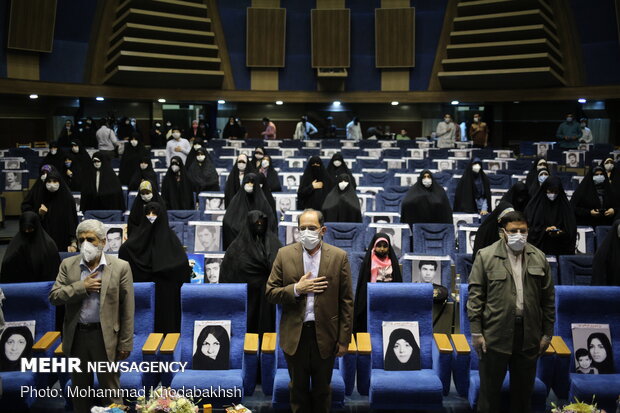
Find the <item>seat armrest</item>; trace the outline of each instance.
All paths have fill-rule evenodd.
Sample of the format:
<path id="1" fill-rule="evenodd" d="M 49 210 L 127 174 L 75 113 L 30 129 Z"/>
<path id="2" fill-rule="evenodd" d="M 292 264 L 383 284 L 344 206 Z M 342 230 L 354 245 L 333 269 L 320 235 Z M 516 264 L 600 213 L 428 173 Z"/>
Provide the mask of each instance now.
<path id="1" fill-rule="evenodd" d="M 357 346 L 355 338 L 353 334 L 351 336 L 351 340 L 348 347 L 347 352 L 347 354 L 357 354 Z"/>
<path id="2" fill-rule="evenodd" d="M 63 346 L 62 345 L 62 341 L 54 351 L 54 355 L 58 357 L 60 357 L 64 356 Z"/>
<path id="3" fill-rule="evenodd" d="M 142 348 L 143 355 L 151 355 L 156 354 L 164 338 L 163 333 L 150 333 Z"/>
<path id="4" fill-rule="evenodd" d="M 545 351 L 543 355 L 544 356 L 551 356 L 556 354 L 556 352 L 552 345 L 549 345 Z"/>
<path id="5" fill-rule="evenodd" d="M 366 332 L 358 332 L 357 335 L 357 348 L 358 354 L 365 355 L 370 355 L 372 351 L 371 341 L 370 336 L 370 334 Z"/>
<path id="6" fill-rule="evenodd" d="M 165 354 L 173 354 L 180 340 L 180 333 L 167 333 L 160 348 L 160 353 Z"/>
<path id="7" fill-rule="evenodd" d="M 453 349 L 449 339 L 447 335 L 442 333 L 434 333 L 433 336 L 434 337 L 434 341 L 440 353 L 452 353 Z"/>
<path id="8" fill-rule="evenodd" d="M 471 354 L 471 348 L 464 334 L 451 334 L 450 339 L 451 337 L 454 347 L 455 352 L 460 355 L 463 354 Z"/>
<path id="9" fill-rule="evenodd" d="M 249 354 L 257 354 L 258 352 L 258 334 L 254 333 L 246 333 L 245 335 L 244 346 L 244 353 Z"/>
<path id="10" fill-rule="evenodd" d="M 261 352 L 264 353 L 271 354 L 275 353 L 276 346 L 277 334 L 275 333 L 264 333 L 263 335 L 263 339 L 261 347 Z"/>
<path id="11" fill-rule="evenodd" d="M 563 337 L 557 336 L 553 336 L 552 338 L 551 345 L 553 348 L 556 354 L 561 357 L 567 357 L 571 356 L 571 352 L 570 350 L 562 338 Z"/>
<path id="12" fill-rule="evenodd" d="M 55 342 L 61 337 L 61 333 L 57 331 L 51 331 L 46 333 L 33 345 L 32 350 L 35 352 L 44 352 L 50 349 Z"/>

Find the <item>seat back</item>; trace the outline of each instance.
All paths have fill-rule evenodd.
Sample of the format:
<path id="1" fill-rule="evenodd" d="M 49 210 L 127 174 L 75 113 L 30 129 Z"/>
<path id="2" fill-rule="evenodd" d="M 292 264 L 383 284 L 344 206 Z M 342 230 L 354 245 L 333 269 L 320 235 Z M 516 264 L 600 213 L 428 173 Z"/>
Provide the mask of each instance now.
<path id="1" fill-rule="evenodd" d="M 575 285 L 588 286 L 591 284 L 593 255 L 563 255 L 558 257 L 559 265 L 559 284 L 564 285 Z"/>
<path id="2" fill-rule="evenodd" d="M 372 352 L 371 357 L 371 365 L 373 369 L 384 369 L 382 322 L 387 321 L 417 321 L 419 325 L 420 341 L 420 351 L 421 369 L 432 369 L 432 357 L 433 335 L 432 320 L 433 288 L 431 284 L 396 283 L 369 283 L 368 288 L 368 331 L 371 337 Z"/>
<path id="3" fill-rule="evenodd" d="M 375 198 L 376 202 L 376 206 L 375 210 L 379 212 L 400 212 L 401 203 L 403 198 L 405 194 L 392 192 L 387 192 L 383 191 L 378 193 Z"/>
<path id="4" fill-rule="evenodd" d="M 134 302 L 135 306 L 134 319 L 134 341 L 135 345 L 142 345 L 146 340 L 150 333 L 154 331 L 155 288 L 155 284 L 151 282 L 137 282 L 133 284 L 134 290 Z M 142 355 L 140 351 L 131 351 L 129 361 L 142 361 Z"/>
<path id="5" fill-rule="evenodd" d="M 557 256 L 551 255 L 547 255 L 546 258 L 549 264 L 552 278 L 553 280 L 554 285 L 558 285 L 559 283 L 559 278 L 558 261 Z"/>
<path id="6" fill-rule="evenodd" d="M 413 252 L 416 253 L 436 255 L 449 255 L 454 258 L 455 250 L 455 233 L 453 224 L 413 224 Z"/>
<path id="7" fill-rule="evenodd" d="M 556 296 L 556 312 L 555 333 L 562 337 L 574 354 L 575 349 L 573 345 L 571 324 L 575 323 L 602 324 L 609 324 L 612 343 L 614 364 L 616 373 L 620 372 L 620 334 L 620 291 L 620 287 L 604 286 L 599 287 L 557 286 L 555 290 Z M 570 364 L 571 372 L 574 372 L 575 364 L 573 359 Z"/>
<path id="8" fill-rule="evenodd" d="M 231 320 L 230 351 L 230 369 L 241 369 L 246 327 L 247 284 L 217 284 L 203 285 L 185 283 L 181 289 L 181 305 L 182 309 L 180 346 L 181 352 L 181 361 L 188 362 L 192 366 L 194 338 L 194 327 L 195 321 L 210 320 Z"/>
<path id="9" fill-rule="evenodd" d="M 35 333 L 33 343 L 36 343 L 47 331 L 54 331 L 55 327 L 55 318 L 56 308 L 49 302 L 48 295 L 54 283 L 50 281 L 48 282 L 12 283 L 1 284 L 0 287 L 4 293 L 5 299 L 2 305 L 2 309 L 6 322 L 20 322 L 24 321 L 35 320 Z"/>
<path id="10" fill-rule="evenodd" d="M 460 276 L 461 283 L 467 283 L 470 272 L 473 265 L 474 258 L 472 254 L 460 253 L 456 253 L 455 256 L 455 260 L 456 274 Z"/>
<path id="11" fill-rule="evenodd" d="M 79 252 L 61 252 L 63 251 L 59 252 L 60 257 L 61 261 L 65 259 L 79 254 Z"/>
<path id="12" fill-rule="evenodd" d="M 214 252 L 223 251 L 222 234 L 222 229 L 223 225 L 221 221 L 190 221 L 185 226 L 183 244 L 188 252 Z M 218 248 L 206 246 L 203 244 L 214 245 Z M 213 238 L 215 240 L 215 244 L 210 243 Z"/>
<path id="13" fill-rule="evenodd" d="M 460 333 L 465 335 L 470 340 L 471 334 L 469 319 L 467 314 L 468 284 L 461 284 L 459 290 L 460 305 L 459 306 L 460 328 Z M 478 366 L 479 360 L 476 352 L 472 350 L 471 355 L 470 370 L 478 370 Z"/>
<path id="14" fill-rule="evenodd" d="M 596 246 L 597 251 L 608 234 L 608 233 L 612 227 L 610 226 L 597 226 L 595 230 Z"/>
<path id="15" fill-rule="evenodd" d="M 492 188 L 505 189 L 509 189 L 511 185 L 511 180 L 510 176 L 502 174 L 486 174 L 489 180 L 490 186 Z"/>
<path id="16" fill-rule="evenodd" d="M 90 210 L 84 212 L 84 219 L 95 219 L 104 223 L 122 222 L 123 220 L 122 213 L 124 212 L 120 210 Z"/>
<path id="17" fill-rule="evenodd" d="M 588 226 L 577 226 L 577 240 L 575 254 L 594 254 L 595 250 L 595 233 L 593 228 Z"/>
<path id="18" fill-rule="evenodd" d="M 394 172 L 383 171 L 385 172 L 365 172 L 362 177 L 361 186 L 391 186 L 393 183 Z M 363 168 L 358 160 L 358 165 Z"/>
<path id="19" fill-rule="evenodd" d="M 366 253 L 361 251 L 360 252 L 352 252 L 348 254 L 349 264 L 350 262 L 351 277 L 351 281 L 353 292 L 354 297 L 357 286 L 359 277 L 360 270 Z"/>
<path id="20" fill-rule="evenodd" d="M 200 220 L 201 212 L 196 210 L 167 210 L 169 221 L 184 222 L 192 221 L 196 221 Z"/>
<path id="21" fill-rule="evenodd" d="M 325 223 L 325 225 L 328 229 L 324 237 L 324 241 L 331 245 L 351 251 L 357 251 L 364 250 L 365 244 L 364 246 L 365 239 L 366 225 L 362 223 Z"/>

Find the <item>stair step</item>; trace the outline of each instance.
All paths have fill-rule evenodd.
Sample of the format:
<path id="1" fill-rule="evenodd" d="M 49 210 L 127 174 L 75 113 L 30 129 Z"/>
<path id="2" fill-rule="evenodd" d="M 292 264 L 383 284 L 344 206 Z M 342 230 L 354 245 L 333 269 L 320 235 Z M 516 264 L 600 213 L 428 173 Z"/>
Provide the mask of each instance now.
<path id="1" fill-rule="evenodd" d="M 564 86 L 565 84 L 561 76 L 550 67 L 528 67 L 525 68 L 463 71 L 449 72 L 439 72 L 438 76 L 443 89 L 526 89 L 542 87 L 560 86 Z"/>
<path id="2" fill-rule="evenodd" d="M 117 43 L 111 46 L 108 53 L 109 59 L 121 50 L 125 50 L 138 52 L 159 53 L 174 55 L 192 55 L 202 57 L 218 57 L 219 48 L 215 45 L 173 41 L 148 39 L 132 37 L 121 37 Z"/>
<path id="3" fill-rule="evenodd" d="M 550 66 L 559 73 L 563 73 L 563 67 L 550 53 L 532 53 L 528 54 L 523 54 L 499 56 L 490 56 L 469 58 L 447 59 L 442 60 L 443 68 L 445 72 L 478 70 L 505 69 L 531 67 L 541 67 Z"/>
<path id="4" fill-rule="evenodd" d="M 554 31 L 558 30 L 555 23 L 543 12 L 539 9 L 531 9 L 512 12 L 498 13 L 470 16 L 458 17 L 453 20 L 454 30 L 474 30 L 488 28 L 492 28 L 512 26 L 539 24 L 546 24 Z"/>
<path id="5" fill-rule="evenodd" d="M 211 25 L 211 19 L 206 17 L 189 16 L 175 13 L 166 13 L 157 11 L 153 11 L 135 8 L 129 8 L 122 14 L 118 16 L 113 26 L 113 31 L 117 31 L 119 27 L 126 23 L 134 23 L 180 29 L 187 29 L 203 31 L 210 31 Z"/>
<path id="6" fill-rule="evenodd" d="M 168 87 L 201 88 L 220 88 L 224 75 L 223 71 L 166 68 L 154 67 L 132 66 L 116 66 L 106 77 L 104 82 L 110 84 L 138 86 L 147 86 L 160 85 L 164 84 Z"/>
<path id="7" fill-rule="evenodd" d="M 537 24 L 535 25 L 517 26 L 496 28 L 458 31 L 452 31 L 450 34 L 450 43 L 455 44 L 500 41 L 518 40 L 542 38 L 550 39 L 556 46 L 559 46 L 559 40 L 555 34 L 544 24 Z"/>
<path id="8" fill-rule="evenodd" d="M 539 8 L 551 16 L 553 12 L 545 0 L 477 0 L 475 1 L 460 1 L 457 6 L 457 16 L 461 17 L 479 15 L 501 13 L 515 11 L 526 9 L 532 9 Z"/>
<path id="9" fill-rule="evenodd" d="M 118 16 L 123 14 L 131 7 L 154 11 L 181 14 L 191 16 L 207 16 L 207 6 L 202 1 L 198 2 L 175 0 L 126 0 L 119 5 L 116 10 L 116 15 Z"/>
<path id="10" fill-rule="evenodd" d="M 195 30 L 170 28 L 168 27 L 156 26 L 133 23 L 124 23 L 110 38 L 110 44 L 115 44 L 122 37 L 135 37 L 155 39 L 160 39 L 191 42 L 214 44 L 214 33 Z"/>
<path id="11" fill-rule="evenodd" d="M 540 39 L 534 39 L 511 41 L 488 42 L 482 43 L 451 44 L 446 47 L 447 55 L 448 59 L 508 55 L 538 53 L 549 53 L 560 62 L 561 60 L 561 52 L 547 39 L 542 38 Z"/>
<path id="12" fill-rule="evenodd" d="M 173 55 L 157 53 L 147 53 L 123 50 L 121 50 L 109 60 L 106 66 L 107 72 L 111 72 L 116 66 L 140 66 L 170 68 L 178 68 L 212 70 L 220 70 L 221 64 L 221 58 L 215 58 L 180 55 Z"/>

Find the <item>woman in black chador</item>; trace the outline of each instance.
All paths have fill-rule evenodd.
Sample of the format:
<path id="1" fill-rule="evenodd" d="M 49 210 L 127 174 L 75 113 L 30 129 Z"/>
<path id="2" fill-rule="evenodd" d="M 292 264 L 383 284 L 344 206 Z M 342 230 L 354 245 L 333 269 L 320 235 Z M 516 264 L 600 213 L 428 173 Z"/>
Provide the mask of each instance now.
<path id="1" fill-rule="evenodd" d="M 193 187 L 193 191 L 196 193 L 203 191 L 220 191 L 219 178 L 216 169 L 210 157 L 204 148 L 200 148 L 194 152 L 196 155 L 194 160 L 189 166 L 187 170 L 187 175 Z"/>
<path id="2" fill-rule="evenodd" d="M 403 199 L 401 206 L 401 222 L 410 224 L 423 223 L 443 223 L 450 224 L 453 222 L 452 211 L 448 198 L 443 187 L 435 181 L 431 172 L 425 169 L 419 176 L 417 182 L 408 191 Z"/>
<path id="3" fill-rule="evenodd" d="M 182 284 L 190 281 L 191 269 L 184 248 L 175 233 L 170 229 L 166 211 L 161 205 L 155 202 L 146 203 L 139 227 L 132 232 L 127 241 L 123 243 L 119 251 L 119 258 L 128 261 L 132 270 L 134 282 L 155 282 L 155 323 L 154 332 L 165 333 L 180 332 L 181 313 L 180 292 Z"/>
<path id="4" fill-rule="evenodd" d="M 596 166 L 587 173 L 573 194 L 570 201 L 575 211 L 578 225 L 595 227 L 601 225 L 611 225 L 618 213 L 620 206 L 620 193 L 614 190 L 604 169 L 600 166 Z"/>
<path id="5" fill-rule="evenodd" d="M 351 183 L 351 177 L 346 174 L 341 174 L 338 178 L 337 183 L 329 193 L 326 198 L 323 204 L 322 209 L 326 222 L 353 222 L 362 223 L 362 218 L 360 204 L 353 185 Z"/>
<path id="6" fill-rule="evenodd" d="M 80 205 L 81 211 L 98 210 L 125 210 L 125 202 L 121 184 L 117 176 L 112 167 L 110 160 L 107 155 L 101 152 L 96 152 L 92 158 L 92 163 L 84 177 L 82 185 L 82 193 Z"/>
<path id="7" fill-rule="evenodd" d="M 491 212 L 492 207 L 491 200 L 491 193 L 489 180 L 482 168 L 482 163 L 477 157 L 471 163 L 469 167 L 465 169 L 461 178 L 458 183 L 455 193 L 454 207 L 453 212 L 474 213 L 478 213 L 484 215 Z"/>
<path id="8" fill-rule="evenodd" d="M 332 182 L 336 182 L 338 178 L 341 174 L 346 174 L 350 176 L 350 181 L 352 186 L 356 189 L 356 183 L 352 173 L 348 167 L 341 153 L 339 152 L 333 155 L 326 169 L 329 177 L 331 178 Z"/>
<path id="9" fill-rule="evenodd" d="M 319 156 L 312 156 L 308 161 L 297 192 L 297 204 L 298 210 L 303 210 L 309 208 L 321 210 L 323 204 L 327 195 L 331 190 L 333 186 L 333 182 L 329 176 Z"/>
<path id="10" fill-rule="evenodd" d="M 275 331 L 275 307 L 266 300 L 265 293 L 265 287 L 274 261 L 278 251 L 282 246 L 276 233 L 269 229 L 269 217 L 261 211 L 253 210 L 247 214 L 246 221 L 239 234 L 228 248 L 224 257 L 220 272 L 220 283 L 247 283 L 248 288 L 247 325 L 247 332 L 261 334 L 265 332 Z"/>
<path id="11" fill-rule="evenodd" d="M 139 133 L 134 132 L 130 138 L 129 142 L 125 142 L 119 170 L 119 179 L 122 185 L 129 185 L 133 176 L 141 161 L 144 157 L 148 157 L 149 153 L 141 141 Z"/>
<path id="12" fill-rule="evenodd" d="M 592 285 L 620 286 L 620 220 L 616 220 L 604 239 L 602 243 L 597 249 L 593 262 L 592 281 Z"/>
<path id="13" fill-rule="evenodd" d="M 167 210 L 191 210 L 195 209 L 195 200 L 192 186 L 181 158 L 177 156 L 171 157 L 171 163 L 162 182 L 162 196 L 166 203 Z"/>

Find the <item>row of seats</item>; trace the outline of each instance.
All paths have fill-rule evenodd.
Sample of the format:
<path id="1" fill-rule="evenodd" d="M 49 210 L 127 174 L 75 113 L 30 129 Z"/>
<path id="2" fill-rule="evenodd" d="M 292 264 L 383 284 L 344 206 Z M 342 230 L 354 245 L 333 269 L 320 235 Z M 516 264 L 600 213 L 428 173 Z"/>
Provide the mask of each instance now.
<path id="1" fill-rule="evenodd" d="M 442 409 L 443 396 L 449 394 L 451 378 L 460 397 L 467 397 L 472 408 L 476 408 L 479 386 L 477 355 L 471 351 L 469 325 L 466 313 L 467 285 L 460 287 L 460 335 L 433 334 L 432 319 L 433 286 L 426 284 L 389 284 L 377 283 L 368 286 L 368 333 L 359 333 L 353 337 L 347 354 L 334 363 L 332 408 L 342 408 L 355 389 L 362 395 L 368 395 L 370 409 Z M 134 349 L 128 361 L 134 362 L 160 360 L 188 362 L 187 370 L 176 373 L 122 373 L 120 382 L 123 389 L 136 389 L 160 383 L 171 388 L 226 389 L 239 389 L 202 402 L 220 406 L 238 403 L 255 391 L 259 363 L 263 392 L 270 396 L 274 409 L 288 408 L 288 373 L 285 359 L 277 341 L 279 322 L 274 333 L 266 333 L 261 337 L 255 334 L 246 334 L 246 286 L 242 284 L 221 284 L 208 287 L 187 284 L 182 287 L 182 332 L 167 335 L 152 333 L 153 323 L 154 286 L 150 283 L 135 283 L 136 300 Z M 585 290 L 579 287 L 557 286 L 556 291 L 556 334 L 548 351 L 539 361 L 533 400 L 534 411 L 545 411 L 545 402 L 551 388 L 561 398 L 592 400 L 594 394 L 599 407 L 612 411 L 620 384 L 620 374 L 594 375 L 575 375 L 571 330 L 572 323 L 594 323 L 609 322 L 612 338 L 620 335 L 620 287 L 595 287 Z M 36 320 L 36 329 L 34 350 L 36 357 L 65 357 L 58 342 L 61 333 L 53 331 L 54 311 L 47 298 L 52 282 L 1 285 L 5 294 L 4 313 L 7 321 Z M 195 320 L 231 320 L 230 369 L 224 371 L 195 370 L 191 368 Z M 383 363 L 382 325 L 384 321 L 418 321 L 419 327 L 421 371 L 385 371 Z M 63 389 L 71 384 L 69 374 L 21 372 L 0 372 L 4 384 L 3 407 L 12 411 L 29 408 L 35 400 L 32 394 L 21 397 L 21 386 L 45 387 L 59 381 Z M 616 371 L 620 371 L 620 344 L 616 339 L 613 349 Z M 502 390 L 508 403 L 508 376 Z M 277 318 L 282 313 L 278 305 Z"/>

